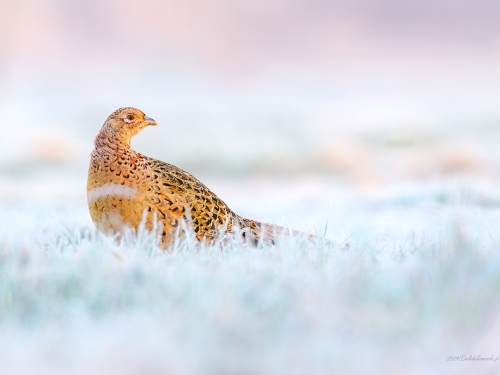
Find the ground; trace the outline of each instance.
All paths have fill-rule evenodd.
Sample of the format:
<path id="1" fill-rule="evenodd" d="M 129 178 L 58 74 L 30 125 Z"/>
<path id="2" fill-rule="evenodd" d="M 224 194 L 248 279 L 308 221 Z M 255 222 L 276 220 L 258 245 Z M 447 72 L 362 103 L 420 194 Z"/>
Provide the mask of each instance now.
<path id="1" fill-rule="evenodd" d="M 255 179 L 218 181 L 215 188 L 238 212 L 257 219 L 271 221 L 326 235 L 340 245 L 332 249 L 285 238 L 274 247 L 252 248 L 238 242 L 198 249 L 191 241 L 180 242 L 170 254 L 155 248 L 153 239 L 146 234 L 119 244 L 96 233 L 82 199 L 69 204 L 25 204 L 21 207 L 5 204 L 0 214 L 0 365 L 5 375 L 34 373 L 71 374 L 102 373 L 236 374 L 427 373 L 486 373 L 500 367 L 498 336 L 500 329 L 497 296 L 500 284 L 499 234 L 500 210 L 494 194 L 449 178 L 422 185 L 402 185 L 379 194 L 351 193 L 327 178 L 312 177 L 297 179 Z M 483 360 L 466 360 L 471 356 L 481 356 Z"/>

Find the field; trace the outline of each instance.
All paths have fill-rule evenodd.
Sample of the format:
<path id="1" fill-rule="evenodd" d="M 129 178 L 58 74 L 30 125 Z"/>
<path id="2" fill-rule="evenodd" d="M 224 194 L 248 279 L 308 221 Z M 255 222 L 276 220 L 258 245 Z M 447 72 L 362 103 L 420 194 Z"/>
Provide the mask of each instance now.
<path id="1" fill-rule="evenodd" d="M 500 112 L 500 1 L 293 0 L 210 0 L 116 0 L 72 1 L 0 0 L 0 309 L 0 375 L 169 374 L 259 375 L 362 374 L 500 374 Z M 109 113 L 126 105 L 138 108 L 159 123 L 132 139 L 136 151 L 187 170 L 204 183 L 241 216 L 328 237 L 338 245 L 330 248 L 284 237 L 274 246 L 251 247 L 237 240 L 208 247 L 182 240 L 169 252 L 161 252 L 148 232 L 119 242 L 97 233 L 88 213 L 85 187 L 92 142 Z"/>
<path id="2" fill-rule="evenodd" d="M 67 124 L 24 121 L 22 126 L 9 128 L 0 150 L 0 365 L 1 374 L 102 374 L 106 373 L 215 374 L 346 374 L 369 373 L 394 374 L 493 373 L 498 369 L 500 317 L 497 294 L 500 287 L 500 217 L 499 132 L 495 113 L 461 122 L 444 105 L 439 115 L 447 120 L 434 127 L 431 122 L 405 123 L 399 118 L 387 126 L 371 127 L 367 124 L 343 126 L 342 116 L 315 108 L 281 109 L 263 110 L 248 107 L 240 97 L 242 109 L 234 112 L 211 108 L 200 114 L 147 110 L 160 124 L 144 132 L 132 143 L 135 150 L 187 169 L 220 196 L 236 213 L 251 218 L 325 236 L 339 244 L 332 249 L 285 238 L 274 247 L 251 248 L 241 242 L 201 249 L 191 242 L 181 242 L 171 253 L 160 252 L 147 233 L 119 244 L 96 233 L 87 211 L 85 191 L 88 160 L 93 138 L 103 120 L 96 110 Z M 225 97 L 217 100 L 229 107 Z"/>
<path id="3" fill-rule="evenodd" d="M 312 178 L 264 185 L 264 180 L 218 183 L 241 212 L 320 234 L 325 233 L 339 245 L 332 248 L 284 238 L 275 246 L 253 248 L 239 242 L 200 248 L 190 241 L 180 242 L 172 252 L 165 253 L 156 248 L 152 237 L 142 232 L 138 239 L 118 243 L 95 232 L 83 201 L 60 207 L 37 205 L 21 208 L 4 205 L 0 219 L 0 364 L 3 374 L 49 373 L 54 374 L 146 373 L 181 374 L 285 374 L 378 373 L 436 374 L 447 373 L 488 373 L 498 367 L 500 363 L 468 360 L 448 361 L 451 356 L 477 356 L 498 358 L 500 325 L 497 296 L 500 285 L 499 223 L 500 210 L 494 197 L 452 180 L 441 180 L 425 186 L 407 186 L 385 195 L 348 194 L 327 179 Z M 272 217 L 284 205 L 276 198 L 273 205 L 261 197 L 251 211 L 246 193 L 260 188 L 277 197 L 280 189 L 284 202 L 293 194 L 297 198 L 287 220 Z"/>

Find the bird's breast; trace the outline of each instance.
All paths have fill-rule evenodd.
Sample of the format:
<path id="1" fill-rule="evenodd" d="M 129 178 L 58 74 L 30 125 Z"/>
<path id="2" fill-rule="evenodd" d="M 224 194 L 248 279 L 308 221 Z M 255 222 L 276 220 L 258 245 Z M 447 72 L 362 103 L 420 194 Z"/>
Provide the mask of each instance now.
<path id="1" fill-rule="evenodd" d="M 92 218 L 99 230 L 112 233 L 121 232 L 124 227 L 128 227 L 137 228 L 142 218 L 145 208 L 146 208 L 142 189 L 140 184 L 137 184 L 138 177 L 130 164 L 130 158 L 107 158 L 101 157 L 99 158 L 93 158 L 90 163 L 87 186 L 87 197 L 90 214 Z"/>

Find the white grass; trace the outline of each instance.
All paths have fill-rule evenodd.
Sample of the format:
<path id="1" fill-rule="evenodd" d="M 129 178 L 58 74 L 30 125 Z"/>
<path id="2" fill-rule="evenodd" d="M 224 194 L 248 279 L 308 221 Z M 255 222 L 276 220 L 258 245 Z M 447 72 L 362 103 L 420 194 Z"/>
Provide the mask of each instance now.
<path id="1" fill-rule="evenodd" d="M 157 374 L 293 374 L 392 373 L 396 374 L 487 373 L 500 367 L 500 362 L 446 361 L 452 355 L 500 356 L 498 294 L 500 289 L 499 212 L 494 208 L 479 208 L 461 203 L 402 203 L 399 198 L 376 206 L 365 203 L 331 215 L 331 226 L 345 218 L 344 224 L 328 229 L 329 237 L 340 242 L 348 238 L 350 249 L 311 246 L 300 241 L 284 241 L 276 246 L 254 248 L 238 243 L 200 249 L 190 242 L 182 242 L 171 254 L 159 250 L 145 233 L 137 240 L 120 244 L 96 234 L 84 210 L 3 209 L 0 218 L 0 369 L 2 374 Z"/>

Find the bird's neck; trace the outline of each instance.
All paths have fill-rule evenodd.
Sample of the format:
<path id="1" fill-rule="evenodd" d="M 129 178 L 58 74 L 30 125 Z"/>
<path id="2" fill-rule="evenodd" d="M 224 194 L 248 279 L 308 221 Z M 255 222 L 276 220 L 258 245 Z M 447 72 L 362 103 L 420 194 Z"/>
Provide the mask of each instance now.
<path id="1" fill-rule="evenodd" d="M 131 151 L 130 141 L 130 137 L 125 136 L 115 131 L 111 128 L 107 126 L 103 126 L 100 131 L 96 137 L 94 142 L 96 151 L 100 153 L 104 153 L 119 154 L 127 153 Z"/>

